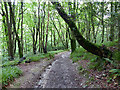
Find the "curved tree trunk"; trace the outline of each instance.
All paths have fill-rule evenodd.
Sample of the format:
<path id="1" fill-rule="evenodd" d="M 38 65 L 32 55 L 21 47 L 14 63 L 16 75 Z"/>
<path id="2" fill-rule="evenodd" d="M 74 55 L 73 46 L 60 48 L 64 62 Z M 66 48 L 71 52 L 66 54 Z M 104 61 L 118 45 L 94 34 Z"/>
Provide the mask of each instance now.
<path id="1" fill-rule="evenodd" d="M 94 44 L 85 39 L 81 34 L 76 26 L 74 22 L 71 18 L 72 17 L 70 17 L 66 14 L 64 10 L 59 3 L 60 2 L 52 2 L 53 5 L 55 5 L 55 7 L 57 10 L 59 14 L 69 26 L 73 34 L 80 45 L 89 52 L 91 52 L 93 54 L 100 56 L 100 57 L 111 58 L 112 53 L 107 49 L 101 46 L 97 46 Z"/>

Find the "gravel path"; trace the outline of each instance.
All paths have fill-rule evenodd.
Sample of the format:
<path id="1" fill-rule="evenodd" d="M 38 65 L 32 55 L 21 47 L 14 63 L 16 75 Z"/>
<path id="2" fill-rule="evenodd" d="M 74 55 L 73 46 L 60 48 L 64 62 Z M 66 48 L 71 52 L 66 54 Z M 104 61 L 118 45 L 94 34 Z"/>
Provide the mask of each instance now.
<path id="1" fill-rule="evenodd" d="M 70 58 L 69 60 L 70 52 L 66 52 L 62 54 L 61 54 L 59 58 L 54 61 L 51 66 L 49 66 L 46 70 L 40 77 L 41 79 L 35 87 L 36 88 L 81 88 L 82 83 L 84 83 L 84 79 L 81 77 L 80 76 L 78 73 L 77 69 L 76 68 L 77 64 L 76 63 L 72 63 L 72 61 Z"/>

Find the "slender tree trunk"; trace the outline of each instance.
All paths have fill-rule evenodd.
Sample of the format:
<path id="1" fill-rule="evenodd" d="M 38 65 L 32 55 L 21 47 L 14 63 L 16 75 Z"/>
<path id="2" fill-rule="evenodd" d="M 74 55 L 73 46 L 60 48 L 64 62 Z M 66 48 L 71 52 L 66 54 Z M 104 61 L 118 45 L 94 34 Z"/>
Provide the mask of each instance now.
<path id="1" fill-rule="evenodd" d="M 103 21 L 104 17 L 104 2 L 101 2 L 102 8 L 102 44 L 104 41 L 104 30 L 105 32 L 104 27 L 104 19 Z"/>
<path id="2" fill-rule="evenodd" d="M 43 53 L 45 50 L 44 42 L 45 40 L 44 30 L 45 26 L 45 19 L 44 21 L 45 17 L 45 4 L 47 3 L 44 2 L 43 10 L 44 14 L 43 19 L 43 35 L 42 33 L 43 39 L 42 43 L 43 49 Z"/>
<path id="3" fill-rule="evenodd" d="M 54 46 L 56 46 L 56 39 L 55 30 L 54 33 Z"/>
<path id="4" fill-rule="evenodd" d="M 21 23 L 21 51 L 23 55 L 23 47 L 24 49 L 23 44 L 23 2 L 21 2 L 21 10 L 22 14 Z"/>
<path id="5" fill-rule="evenodd" d="M 50 16 L 51 21 L 52 21 L 55 28 L 58 34 L 58 38 L 59 38 L 63 45 L 64 47 L 65 45 L 63 41 L 61 35 L 60 37 L 60 33 L 54 22 L 54 18 L 53 17 L 51 18 Z M 52 18 L 53 18 L 53 19 L 52 20 Z M 58 41 L 59 41 L 59 40 L 58 39 Z"/>
<path id="6" fill-rule="evenodd" d="M 51 26 L 51 47 L 53 47 L 52 40 L 52 35 L 53 37 L 52 33 L 53 34 L 52 30 L 53 31 Z"/>
<path id="7" fill-rule="evenodd" d="M 13 24 L 13 28 L 16 35 L 16 38 L 18 42 L 19 54 L 20 59 L 22 57 L 23 57 L 22 47 L 20 41 L 18 34 L 16 30 L 16 24 L 14 16 L 15 18 L 14 13 L 12 10 L 12 7 L 10 2 L 7 4 L 9 4 L 10 10 L 12 14 L 11 13 Z M 20 17 L 19 19 L 18 26 L 18 31 L 19 29 Z"/>
<path id="8" fill-rule="evenodd" d="M 9 44 L 8 42 L 8 54 L 10 58 L 10 60 L 14 59 L 13 49 L 13 45 L 12 34 L 12 27 L 11 23 L 12 25 L 11 14 L 11 7 L 10 10 L 10 23 L 9 21 L 8 12 L 7 3 L 5 1 L 4 3 L 6 14 L 6 20 L 7 24 L 8 36 L 9 39 L 8 40 Z M 10 2 L 9 1 L 9 3 L 10 3 Z"/>
<path id="9" fill-rule="evenodd" d="M 93 37 L 92 41 L 96 40 L 95 39 L 95 33 L 94 20 L 94 12 L 93 14 L 94 10 L 93 12 L 93 7 L 92 3 L 90 3 L 91 13 L 91 21 L 92 25 Z"/>
<path id="10" fill-rule="evenodd" d="M 119 49 L 118 49 L 120 53 L 120 15 L 118 17 L 118 33 L 119 31 L 118 36 L 118 47 Z"/>
<path id="11" fill-rule="evenodd" d="M 46 41 L 44 51 L 44 53 L 47 53 L 47 48 L 48 36 L 48 32 L 49 20 L 49 2 L 48 4 L 48 19 L 46 32 Z"/>
<path id="12" fill-rule="evenodd" d="M 67 28 L 66 33 L 66 49 L 68 49 L 68 34 L 69 28 L 66 24 L 66 30 Z"/>
<path id="13" fill-rule="evenodd" d="M 118 16 L 118 52 L 120 55 L 120 13 Z M 120 76 L 118 76 L 118 83 L 120 86 Z M 120 64 L 119 64 L 118 68 L 120 69 Z M 120 63 L 120 60 L 119 61 L 118 63 Z"/>
<path id="14" fill-rule="evenodd" d="M 113 22 L 114 24 L 113 12 L 113 2 L 111 2 L 111 22 L 113 23 L 111 23 L 110 36 L 110 41 L 113 41 L 114 39 L 114 26 Z"/>
<path id="15" fill-rule="evenodd" d="M 89 52 L 90 52 L 101 57 L 110 58 L 111 58 L 111 52 L 107 49 L 100 46 L 96 46 L 96 45 L 90 42 L 83 37 L 76 26 L 73 20 L 66 14 L 64 10 L 59 3 L 60 2 L 52 2 L 53 5 L 55 5 L 55 7 L 57 10 L 59 14 L 69 26 L 72 32 L 76 38 L 76 39 L 81 46 Z"/>
<path id="16" fill-rule="evenodd" d="M 40 52 L 41 45 L 40 47 L 41 43 L 40 40 L 41 42 L 40 37 L 41 37 L 40 34 L 40 1 L 38 0 L 39 4 L 38 9 L 38 26 L 39 38 L 39 50 L 38 51 Z"/>
<path id="17" fill-rule="evenodd" d="M 2 8 L 2 15 L 1 13 L 2 17 L 2 21 L 5 29 L 5 33 L 7 45 L 8 46 L 9 46 L 9 44 L 8 39 L 9 41 L 8 37 L 8 33 L 7 26 L 5 13 L 3 9 L 3 4 L 1 10 Z M 7 51 L 8 50 L 10 49 L 7 47 Z"/>
<path id="18" fill-rule="evenodd" d="M 25 37 L 25 51 L 27 55 L 27 46 L 26 35 Z"/>
<path id="19" fill-rule="evenodd" d="M 35 27 L 33 27 L 32 37 L 33 39 L 33 53 L 36 54 L 36 50 L 35 41 Z"/>
<path id="20" fill-rule="evenodd" d="M 43 29 L 42 31 L 43 27 L 42 26 L 43 22 L 43 18 L 42 16 L 41 28 L 41 36 L 40 41 L 41 39 L 41 48 L 40 46 L 41 50 L 41 54 L 43 49 L 42 48 L 43 42 L 42 44 L 42 39 Z"/>
<path id="21" fill-rule="evenodd" d="M 75 22 L 76 20 L 75 14 L 75 10 L 76 6 L 74 1 L 74 7 L 72 11 L 71 8 L 72 10 L 71 6 L 72 8 L 71 3 L 72 2 L 68 2 L 69 8 L 69 14 L 71 14 L 71 16 Z M 76 40 L 72 32 L 71 33 L 71 37 L 70 41 L 71 43 L 71 47 L 72 53 L 75 51 L 76 47 Z"/>

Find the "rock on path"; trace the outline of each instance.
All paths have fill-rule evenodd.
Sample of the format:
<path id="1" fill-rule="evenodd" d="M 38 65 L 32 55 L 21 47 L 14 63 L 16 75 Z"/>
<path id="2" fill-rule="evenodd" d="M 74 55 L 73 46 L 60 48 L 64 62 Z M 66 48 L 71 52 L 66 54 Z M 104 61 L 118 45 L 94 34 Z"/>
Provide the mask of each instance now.
<path id="1" fill-rule="evenodd" d="M 83 82 L 83 78 L 79 76 L 81 75 L 78 74 L 78 72 L 76 68 L 76 64 L 71 62 L 73 61 L 70 58 L 69 60 L 70 52 L 66 52 L 64 53 L 61 55 L 60 55 L 59 59 L 55 60 L 52 64 L 52 65 L 48 67 L 44 73 L 42 74 L 40 78 L 41 78 L 41 79 L 35 87 L 36 88 L 81 88 L 81 82 Z"/>

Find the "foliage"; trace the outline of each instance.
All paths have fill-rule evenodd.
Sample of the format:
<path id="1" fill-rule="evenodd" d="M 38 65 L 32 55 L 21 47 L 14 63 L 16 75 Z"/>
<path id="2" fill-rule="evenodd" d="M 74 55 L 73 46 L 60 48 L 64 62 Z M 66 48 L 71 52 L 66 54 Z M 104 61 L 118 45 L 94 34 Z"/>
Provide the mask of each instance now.
<path id="1" fill-rule="evenodd" d="M 106 41 L 103 43 L 100 44 L 102 45 L 103 44 L 108 47 L 115 46 L 118 44 L 118 40 L 113 40 L 115 41 L 110 42 L 112 41 Z"/>
<path id="2" fill-rule="evenodd" d="M 10 82 L 14 80 L 14 78 L 15 78 L 19 77 L 22 73 L 22 71 L 16 66 L 10 67 L 12 66 L 10 66 L 2 68 L 2 86 L 8 85 L 9 83 Z"/>
<path id="3" fill-rule="evenodd" d="M 79 60 L 86 60 L 95 58 L 96 56 L 88 52 L 84 49 L 82 47 L 78 47 L 70 56 L 70 57 L 73 61 L 74 62 L 78 61 Z"/>
<path id="4" fill-rule="evenodd" d="M 86 68 L 85 70 L 82 66 L 79 66 L 78 69 L 79 73 L 85 73 L 86 72 Z"/>
<path id="5" fill-rule="evenodd" d="M 0 79 L 0 82 L 2 82 L 3 86 L 10 84 L 8 83 L 14 80 L 14 78 L 15 78 L 19 77 L 22 73 L 22 72 L 17 66 L 13 66 L 13 65 L 17 65 L 19 60 L 20 59 L 17 59 L 13 61 L 9 61 L 5 59 L 3 60 L 5 60 L 3 64 L 2 62 L 3 69 L 2 67 L 2 72 L 0 72 L 0 77 L 3 79 Z M 51 51 L 46 54 L 42 53 L 39 53 L 35 55 L 33 53 L 31 56 L 31 54 L 27 56 L 27 59 L 26 59 L 21 63 L 23 63 L 28 59 L 31 59 L 31 61 L 35 61 L 33 62 L 38 61 L 43 58 L 45 58 L 51 59 L 55 56 L 53 55 L 56 54 L 60 52 L 63 52 L 65 50 L 59 50 L 57 51 Z"/>
<path id="6" fill-rule="evenodd" d="M 10 66 L 17 65 L 19 60 L 20 59 L 17 59 L 13 61 L 4 61 L 4 63 L 2 63 L 2 67 L 8 66 L 12 65 Z"/>
<path id="7" fill-rule="evenodd" d="M 112 69 L 108 72 L 110 72 L 114 75 L 113 79 L 114 79 L 118 76 L 120 76 L 120 69 Z"/>
<path id="8" fill-rule="evenodd" d="M 24 62 L 21 63 L 23 63 L 29 59 L 31 59 L 31 63 L 33 60 L 33 62 L 38 61 L 41 59 L 46 58 L 51 59 L 55 56 L 53 55 L 56 54 L 60 52 L 63 52 L 65 50 L 60 50 L 56 51 L 50 51 L 46 54 L 42 53 L 38 53 L 34 55 L 35 54 L 31 54 L 31 53 L 26 55 L 26 59 L 22 61 Z M 19 61 L 19 58 L 17 58 L 13 61 L 9 61 L 6 57 L 1 60 L 3 60 L 2 67 L 11 66 L 17 65 Z"/>

